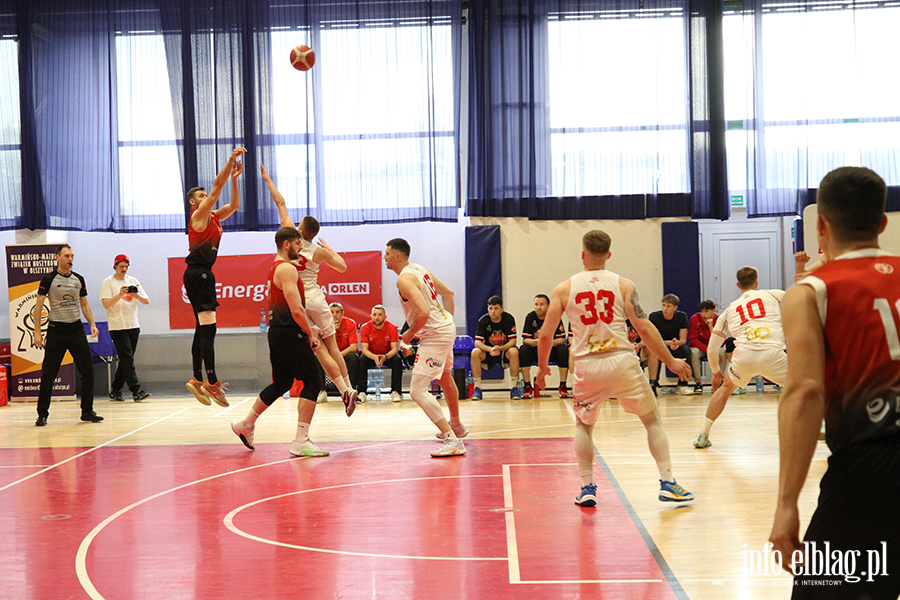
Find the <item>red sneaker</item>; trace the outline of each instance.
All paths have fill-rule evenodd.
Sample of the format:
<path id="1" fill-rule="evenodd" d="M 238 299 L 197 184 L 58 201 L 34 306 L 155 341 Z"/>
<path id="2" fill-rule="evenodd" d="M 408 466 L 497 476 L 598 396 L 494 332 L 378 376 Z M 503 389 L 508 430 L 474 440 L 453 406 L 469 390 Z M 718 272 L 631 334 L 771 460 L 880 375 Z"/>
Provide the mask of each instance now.
<path id="1" fill-rule="evenodd" d="M 561 399 L 568 398 L 569 396 L 568 390 L 566 385 L 564 384 L 566 383 L 561 383 L 559 387 L 559 396 Z"/>
<path id="2" fill-rule="evenodd" d="M 533 396 L 533 389 L 531 384 L 529 383 L 525 383 L 523 392 L 522 397 L 524 399 L 531 399 Z"/>

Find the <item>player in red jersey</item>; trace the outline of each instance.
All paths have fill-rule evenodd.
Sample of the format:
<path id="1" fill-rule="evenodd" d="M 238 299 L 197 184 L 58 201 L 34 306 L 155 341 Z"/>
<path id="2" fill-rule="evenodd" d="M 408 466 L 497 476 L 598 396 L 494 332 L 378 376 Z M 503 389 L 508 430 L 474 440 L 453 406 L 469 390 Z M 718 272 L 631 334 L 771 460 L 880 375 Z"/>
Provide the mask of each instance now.
<path id="1" fill-rule="evenodd" d="M 221 223 L 237 211 L 240 205 L 237 178 L 242 172 L 242 164 L 236 160 L 247 151 L 243 148 L 236 148 L 216 178 L 209 195 L 202 186 L 193 188 L 186 195 L 191 207 L 188 227 L 189 253 L 185 261 L 187 265 L 183 278 L 184 288 L 195 315 L 195 331 L 191 349 L 193 377 L 185 386 L 202 404 L 210 405 L 212 400 L 222 406 L 229 406 L 222 383 L 218 381 L 215 369 L 215 357 L 214 344 L 216 332 L 216 308 L 218 304 L 212 267 L 216 260 L 223 229 Z M 218 209 L 213 210 L 229 177 L 232 182 L 231 200 L 228 204 Z"/>
<path id="2" fill-rule="evenodd" d="M 297 432 L 290 449 L 291 455 L 312 457 L 327 456 L 328 452 L 321 449 L 309 439 L 309 427 L 316 408 L 316 402 L 320 386 L 316 358 L 312 349 L 319 345 L 318 338 L 313 335 L 304 305 L 304 287 L 298 276 L 299 266 L 291 262 L 297 260 L 302 243 L 300 231 L 292 227 L 282 227 L 276 232 L 275 240 L 278 251 L 269 276 L 269 317 L 268 342 L 274 382 L 262 390 L 245 418 L 231 425 L 233 431 L 250 450 L 254 449 L 253 440 L 256 420 L 272 403 L 290 389 L 294 379 L 304 382 L 298 403 L 298 417 Z"/>
<path id="3" fill-rule="evenodd" d="M 778 501 L 770 540 L 781 556 L 783 566 L 795 574 L 793 598 L 896 599 L 900 593 L 900 354 L 900 258 L 879 250 L 878 237 L 888 223 L 884 211 L 887 188 L 882 178 L 868 168 L 843 167 L 826 174 L 818 189 L 817 239 L 828 261 L 788 291 L 784 300 L 783 321 L 787 347 L 802 353 L 802 358 L 790 362 L 779 410 L 780 472 Z M 826 423 L 826 440 L 832 454 L 820 486 L 818 505 L 801 545 L 799 534 L 798 498 L 805 482 L 823 417 Z M 841 569 L 833 568 L 835 555 L 842 557 Z"/>

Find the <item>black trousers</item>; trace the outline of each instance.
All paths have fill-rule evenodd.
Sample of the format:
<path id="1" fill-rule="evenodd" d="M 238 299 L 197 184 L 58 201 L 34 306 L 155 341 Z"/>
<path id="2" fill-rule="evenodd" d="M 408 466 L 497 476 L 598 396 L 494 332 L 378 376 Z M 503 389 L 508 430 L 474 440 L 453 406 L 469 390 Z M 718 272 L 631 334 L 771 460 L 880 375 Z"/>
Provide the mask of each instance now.
<path id="1" fill-rule="evenodd" d="M 72 354 L 75 365 L 80 375 L 82 395 L 81 400 L 81 409 L 83 414 L 93 412 L 94 376 L 90 350 L 82 321 L 67 323 L 50 321 L 44 343 L 45 350 L 39 392 L 37 412 L 40 417 L 48 417 L 51 399 L 52 389 L 65 354 L 68 350 Z"/>
<path id="2" fill-rule="evenodd" d="M 267 338 L 269 348 L 273 382 L 260 392 L 260 398 L 268 407 L 290 389 L 295 379 L 304 382 L 300 397 L 315 402 L 321 388 L 318 369 L 318 362 L 310 346 L 308 336 L 298 328 L 277 326 L 271 326 L 268 331 Z"/>
<path id="3" fill-rule="evenodd" d="M 134 355 L 138 342 L 140 332 L 139 328 L 122 330 L 110 330 L 110 336 L 116 348 L 119 362 L 111 387 L 111 392 L 121 391 L 125 383 L 133 394 L 141 390 L 134 364 Z"/>
<path id="4" fill-rule="evenodd" d="M 391 368 L 391 391 L 401 393 L 402 381 L 402 361 L 399 353 L 385 360 L 384 367 Z M 356 390 L 360 393 L 366 392 L 367 386 L 367 373 L 369 369 L 376 368 L 374 361 L 360 353 Z"/>

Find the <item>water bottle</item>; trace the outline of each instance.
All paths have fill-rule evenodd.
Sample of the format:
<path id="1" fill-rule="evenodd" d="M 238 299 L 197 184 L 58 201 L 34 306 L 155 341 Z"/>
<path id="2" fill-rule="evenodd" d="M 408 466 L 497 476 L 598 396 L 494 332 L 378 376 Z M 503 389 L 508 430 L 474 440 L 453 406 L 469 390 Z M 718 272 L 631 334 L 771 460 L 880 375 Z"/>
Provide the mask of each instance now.
<path id="1" fill-rule="evenodd" d="M 465 398 L 471 398 L 474 391 L 474 378 L 471 373 L 466 376 L 466 388 L 464 392 L 465 394 Z"/>
<path id="2" fill-rule="evenodd" d="M 375 402 L 381 402 L 381 394 L 384 381 L 384 372 L 379 368 L 376 372 L 377 374 L 375 378 Z"/>
<path id="3" fill-rule="evenodd" d="M 756 392 L 759 393 L 763 393 L 764 391 L 764 380 L 762 376 L 758 374 L 756 381 Z"/>
<path id="4" fill-rule="evenodd" d="M 267 333 L 267 316 L 266 311 L 264 308 L 260 310 L 260 333 Z"/>

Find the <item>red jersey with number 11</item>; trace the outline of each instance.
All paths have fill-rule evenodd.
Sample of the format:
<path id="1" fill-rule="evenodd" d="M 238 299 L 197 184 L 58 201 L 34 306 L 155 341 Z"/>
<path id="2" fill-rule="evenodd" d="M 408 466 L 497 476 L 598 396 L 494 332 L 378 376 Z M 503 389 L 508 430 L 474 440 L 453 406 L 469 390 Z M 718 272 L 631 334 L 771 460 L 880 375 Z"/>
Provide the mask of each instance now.
<path id="1" fill-rule="evenodd" d="M 620 287 L 620 277 L 612 272 L 604 269 L 579 272 L 570 278 L 570 292 L 565 311 L 572 329 L 572 342 L 569 351 L 575 359 L 590 357 L 601 357 L 611 352 L 624 351 L 632 351 L 633 347 L 629 340 L 624 305 Z"/>
<path id="2" fill-rule="evenodd" d="M 900 282 L 900 258 L 875 249 L 867 249 L 846 254 L 822 266 L 800 283 L 812 286 L 816 292 L 819 314 L 824 327 L 825 351 L 826 439 L 832 453 L 847 445 L 900 434 Z"/>

